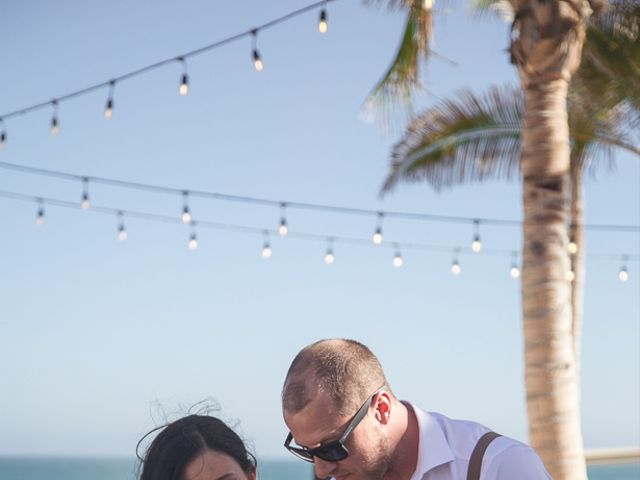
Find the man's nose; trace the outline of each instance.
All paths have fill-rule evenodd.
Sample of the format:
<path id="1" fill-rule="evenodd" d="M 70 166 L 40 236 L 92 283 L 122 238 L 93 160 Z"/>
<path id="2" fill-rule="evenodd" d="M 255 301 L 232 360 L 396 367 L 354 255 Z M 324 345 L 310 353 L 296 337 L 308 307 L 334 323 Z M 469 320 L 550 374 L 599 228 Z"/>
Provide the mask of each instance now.
<path id="1" fill-rule="evenodd" d="M 332 477 L 331 473 L 335 470 L 337 464 L 332 462 L 326 461 L 314 456 L 314 464 L 315 476 L 319 479 L 324 479 Z"/>

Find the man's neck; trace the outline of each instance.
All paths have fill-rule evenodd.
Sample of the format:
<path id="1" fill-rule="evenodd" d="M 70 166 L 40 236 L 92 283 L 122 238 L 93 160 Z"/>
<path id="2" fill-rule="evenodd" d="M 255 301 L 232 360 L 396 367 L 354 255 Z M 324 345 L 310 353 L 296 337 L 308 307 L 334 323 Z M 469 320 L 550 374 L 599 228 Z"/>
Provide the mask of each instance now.
<path id="1" fill-rule="evenodd" d="M 417 467 L 419 448 L 419 428 L 417 418 L 412 408 L 409 404 L 398 401 L 396 405 L 397 424 L 397 437 L 396 446 L 392 454 L 394 468 L 384 480 L 410 480 Z"/>

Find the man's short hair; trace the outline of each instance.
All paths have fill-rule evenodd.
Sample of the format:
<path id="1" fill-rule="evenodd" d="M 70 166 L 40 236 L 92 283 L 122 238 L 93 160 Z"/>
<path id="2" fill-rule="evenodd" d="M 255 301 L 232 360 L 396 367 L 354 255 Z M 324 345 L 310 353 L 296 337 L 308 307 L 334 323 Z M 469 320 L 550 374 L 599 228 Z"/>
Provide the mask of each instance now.
<path id="1" fill-rule="evenodd" d="M 346 339 L 329 339 L 318 341 L 302 349 L 293 360 L 286 376 L 282 394 L 283 410 L 292 413 L 297 413 L 307 406 L 318 393 L 323 392 L 329 395 L 341 415 L 355 412 L 371 393 L 383 386 L 389 387 L 383 370 L 376 356 L 364 345 L 354 340 Z"/>

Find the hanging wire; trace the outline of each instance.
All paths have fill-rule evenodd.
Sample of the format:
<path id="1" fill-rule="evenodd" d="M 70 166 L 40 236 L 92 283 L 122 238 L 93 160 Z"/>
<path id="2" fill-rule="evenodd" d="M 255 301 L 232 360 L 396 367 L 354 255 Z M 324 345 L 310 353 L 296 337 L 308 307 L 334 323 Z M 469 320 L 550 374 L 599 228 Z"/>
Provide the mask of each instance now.
<path id="1" fill-rule="evenodd" d="M 395 211 L 383 211 L 322 204 L 290 201 L 274 200 L 256 197 L 244 196 L 209 191 L 195 190 L 186 190 L 182 188 L 161 186 L 138 182 L 134 182 L 95 176 L 85 176 L 54 170 L 44 169 L 0 161 L 0 169 L 12 170 L 34 175 L 66 179 L 76 181 L 88 178 L 93 183 L 108 185 L 140 191 L 147 191 L 170 194 L 177 194 L 182 195 L 185 191 L 191 196 L 234 202 L 278 207 L 282 208 L 283 203 L 289 209 L 293 208 L 301 210 L 319 211 L 361 216 L 378 216 L 378 225 L 382 227 L 382 217 L 389 217 L 408 220 L 463 224 L 471 224 L 476 221 L 480 222 L 485 225 L 504 227 L 521 227 L 524 222 L 517 220 L 441 215 L 436 214 Z M 640 232 L 640 225 L 584 224 L 585 230 L 596 231 Z"/>
<path id="2" fill-rule="evenodd" d="M 144 212 L 92 205 L 90 212 L 111 215 L 116 215 L 120 212 L 129 217 L 150 221 L 175 224 L 180 224 L 182 220 L 173 216 L 156 214 Z M 71 209 L 81 209 L 80 205 L 74 202 L 47 197 L 37 196 L 14 192 L 0 190 L 0 197 L 16 200 L 36 203 L 40 200 L 50 205 Z M 198 220 L 198 227 L 232 232 L 263 235 L 265 231 L 275 235 L 278 231 L 242 225 Z M 404 250 L 413 250 L 444 253 L 452 252 L 451 246 L 409 242 L 392 242 Z M 331 236 L 332 243 L 339 243 L 367 247 L 371 247 L 371 240 L 367 238 L 362 238 L 342 236 Z M 302 232 L 289 232 L 290 236 L 297 239 L 323 242 L 327 242 L 327 235 Z M 620 260 L 620 254 L 608 253 L 592 253 L 586 257 L 590 259 L 610 260 Z M 513 249 L 487 249 L 483 250 L 486 256 L 504 256 L 513 254 Z M 460 265 L 458 260 L 461 249 L 457 246 L 453 251 L 453 265 Z M 624 259 L 639 261 L 640 255 L 631 255 L 627 254 Z M 192 230 L 195 234 L 195 221 L 191 221 Z"/>
<path id="3" fill-rule="evenodd" d="M 322 0 L 293 11 L 246 31 L 230 36 L 218 41 L 184 53 L 178 56 L 185 59 L 199 55 L 233 42 L 245 37 L 253 35 L 253 33 L 271 28 L 309 11 L 315 10 L 322 5 L 335 0 Z M 111 81 L 117 81 L 118 83 L 157 69 L 175 61 L 175 57 L 171 57 L 115 77 L 111 80 L 105 81 L 57 97 L 52 101 L 59 102 L 67 101 L 76 97 L 81 96 L 108 86 Z M 0 114 L 0 118 L 6 119 L 17 116 L 27 114 L 46 107 L 53 102 L 49 100 L 44 102 L 38 103 L 9 112 L 4 114 Z"/>

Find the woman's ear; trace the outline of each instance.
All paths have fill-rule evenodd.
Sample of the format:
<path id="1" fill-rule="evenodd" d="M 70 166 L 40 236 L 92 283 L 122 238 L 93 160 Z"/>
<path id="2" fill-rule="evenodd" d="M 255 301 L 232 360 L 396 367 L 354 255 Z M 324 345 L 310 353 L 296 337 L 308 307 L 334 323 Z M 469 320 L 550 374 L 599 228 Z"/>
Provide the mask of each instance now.
<path id="1" fill-rule="evenodd" d="M 251 472 L 248 474 L 247 475 L 247 480 L 256 480 L 256 468 L 253 468 Z"/>

